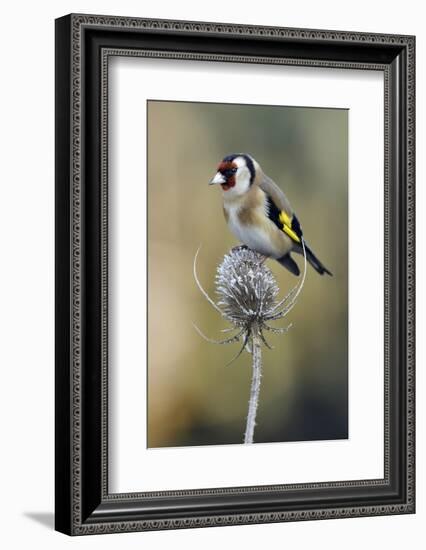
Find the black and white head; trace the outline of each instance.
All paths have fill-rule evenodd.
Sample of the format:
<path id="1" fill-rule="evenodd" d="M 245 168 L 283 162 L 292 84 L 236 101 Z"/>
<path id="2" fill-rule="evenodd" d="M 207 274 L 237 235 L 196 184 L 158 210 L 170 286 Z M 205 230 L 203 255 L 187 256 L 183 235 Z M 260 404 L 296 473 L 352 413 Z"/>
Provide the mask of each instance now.
<path id="1" fill-rule="evenodd" d="M 220 184 L 224 193 L 224 198 L 234 198 L 242 195 L 246 193 L 254 183 L 259 166 L 255 160 L 249 155 L 240 153 L 242 154 L 232 154 L 225 157 L 220 163 L 218 167 L 217 172 L 210 182 L 210 184 Z"/>

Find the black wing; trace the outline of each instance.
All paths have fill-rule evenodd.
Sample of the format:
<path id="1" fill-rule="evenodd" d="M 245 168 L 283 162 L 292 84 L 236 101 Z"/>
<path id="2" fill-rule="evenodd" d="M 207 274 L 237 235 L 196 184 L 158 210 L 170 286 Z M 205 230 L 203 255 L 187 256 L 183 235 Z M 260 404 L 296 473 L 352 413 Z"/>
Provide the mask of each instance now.
<path id="1" fill-rule="evenodd" d="M 265 193 L 267 206 L 266 210 L 268 218 L 281 230 L 285 232 L 295 243 L 300 243 L 303 236 L 302 230 L 299 222 L 295 214 L 288 215 L 285 211 L 278 208 L 271 197 Z"/>

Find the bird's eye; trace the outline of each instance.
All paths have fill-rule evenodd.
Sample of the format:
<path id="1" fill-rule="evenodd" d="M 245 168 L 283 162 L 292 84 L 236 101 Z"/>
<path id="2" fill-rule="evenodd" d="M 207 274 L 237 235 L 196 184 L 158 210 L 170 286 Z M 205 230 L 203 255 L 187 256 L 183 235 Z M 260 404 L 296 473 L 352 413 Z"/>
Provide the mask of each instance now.
<path id="1" fill-rule="evenodd" d="M 228 168 L 222 173 L 226 176 L 224 177 L 230 177 L 237 172 L 237 168 Z"/>

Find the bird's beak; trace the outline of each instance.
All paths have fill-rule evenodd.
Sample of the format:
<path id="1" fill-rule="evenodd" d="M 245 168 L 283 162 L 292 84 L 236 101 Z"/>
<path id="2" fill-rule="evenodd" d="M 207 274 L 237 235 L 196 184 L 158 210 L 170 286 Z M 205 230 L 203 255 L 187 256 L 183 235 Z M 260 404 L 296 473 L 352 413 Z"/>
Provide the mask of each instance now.
<path id="1" fill-rule="evenodd" d="M 221 173 L 222 172 L 217 172 L 214 177 L 210 180 L 209 185 L 218 184 L 222 184 L 226 183 L 226 179 L 225 178 Z"/>

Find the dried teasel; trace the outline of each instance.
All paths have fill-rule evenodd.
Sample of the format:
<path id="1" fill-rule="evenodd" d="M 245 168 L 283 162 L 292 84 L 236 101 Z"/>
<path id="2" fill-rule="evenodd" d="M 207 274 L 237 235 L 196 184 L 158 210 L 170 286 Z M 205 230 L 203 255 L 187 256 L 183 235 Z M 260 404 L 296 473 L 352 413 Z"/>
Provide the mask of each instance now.
<path id="1" fill-rule="evenodd" d="M 205 291 L 198 278 L 196 264 L 200 249 L 196 253 L 193 267 L 194 277 L 200 291 L 207 300 L 231 326 L 223 331 L 236 333 L 222 340 L 214 340 L 204 335 L 198 327 L 194 325 L 198 333 L 207 341 L 216 344 L 230 344 L 243 341 L 239 351 L 228 364 L 233 363 L 245 349 L 252 355 L 252 381 L 244 443 L 253 443 L 253 438 L 262 372 L 262 346 L 272 349 L 265 337 L 265 332 L 280 334 L 287 332 L 291 325 L 284 327 L 277 327 L 270 324 L 285 317 L 295 305 L 298 297 L 303 287 L 306 275 L 306 256 L 304 240 L 302 240 L 304 259 L 304 270 L 300 281 L 280 301 L 278 285 L 272 272 L 265 264 L 265 257 L 258 253 L 244 246 L 236 247 L 229 252 L 218 267 L 215 280 L 218 299 L 216 303 Z"/>

